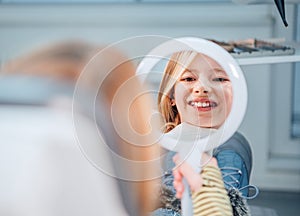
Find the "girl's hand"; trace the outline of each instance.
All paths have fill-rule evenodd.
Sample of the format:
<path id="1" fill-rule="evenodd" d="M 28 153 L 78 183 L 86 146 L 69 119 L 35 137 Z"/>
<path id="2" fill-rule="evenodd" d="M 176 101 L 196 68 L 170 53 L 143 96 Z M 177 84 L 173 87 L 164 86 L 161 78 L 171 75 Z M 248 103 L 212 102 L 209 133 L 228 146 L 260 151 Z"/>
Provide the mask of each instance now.
<path id="1" fill-rule="evenodd" d="M 174 181 L 173 184 L 176 190 L 176 197 L 180 199 L 181 198 L 184 191 L 184 186 L 182 181 L 183 177 L 186 178 L 192 192 L 196 192 L 200 190 L 202 186 L 203 180 L 200 174 L 196 172 L 195 171 L 192 167 L 191 165 L 184 161 L 181 161 L 179 156 L 177 153 L 173 158 L 173 160 L 176 165 L 176 169 L 173 170 Z M 203 153 L 201 161 L 201 164 L 205 165 L 209 164 L 211 165 L 218 166 L 217 164 L 217 160 L 214 158 L 205 153 Z"/>

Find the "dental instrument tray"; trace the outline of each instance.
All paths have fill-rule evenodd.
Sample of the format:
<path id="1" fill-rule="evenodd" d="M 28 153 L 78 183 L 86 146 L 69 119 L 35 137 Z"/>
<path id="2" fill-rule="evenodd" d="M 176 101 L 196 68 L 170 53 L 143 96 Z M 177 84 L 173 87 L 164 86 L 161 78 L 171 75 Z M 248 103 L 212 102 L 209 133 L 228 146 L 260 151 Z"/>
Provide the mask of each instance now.
<path id="1" fill-rule="evenodd" d="M 232 41 L 226 42 L 209 39 L 211 41 L 221 46 L 229 52 L 233 57 L 240 58 L 250 57 L 269 56 L 291 55 L 295 54 L 295 49 L 289 46 L 283 45 L 284 44 L 278 42 L 273 42 L 255 39 L 251 39 L 236 41 Z M 276 41 L 276 39 L 273 39 L 273 41 Z"/>

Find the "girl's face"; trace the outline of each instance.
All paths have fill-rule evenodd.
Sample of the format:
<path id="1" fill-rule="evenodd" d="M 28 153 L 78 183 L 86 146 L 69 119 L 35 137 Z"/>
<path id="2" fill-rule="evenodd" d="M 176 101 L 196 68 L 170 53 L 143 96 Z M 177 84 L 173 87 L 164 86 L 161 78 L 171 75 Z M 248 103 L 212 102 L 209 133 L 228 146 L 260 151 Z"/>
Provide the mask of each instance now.
<path id="1" fill-rule="evenodd" d="M 232 85 L 226 73 L 218 63 L 209 57 L 198 53 L 197 55 L 190 65 L 179 77 L 174 87 L 174 93 L 173 97 L 179 113 L 182 122 L 186 122 L 198 126 L 206 128 L 218 128 L 223 124 L 231 110 L 232 100 Z"/>

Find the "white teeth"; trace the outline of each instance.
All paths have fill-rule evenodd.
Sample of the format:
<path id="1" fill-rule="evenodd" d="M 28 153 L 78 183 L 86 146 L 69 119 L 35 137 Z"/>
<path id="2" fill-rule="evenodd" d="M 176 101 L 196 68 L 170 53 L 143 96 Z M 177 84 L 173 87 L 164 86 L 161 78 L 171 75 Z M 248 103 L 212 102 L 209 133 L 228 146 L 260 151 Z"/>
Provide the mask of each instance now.
<path id="1" fill-rule="evenodd" d="M 197 107 L 202 107 L 203 108 L 210 107 L 211 106 L 209 102 L 205 102 L 201 103 L 202 102 L 196 102 L 192 101 L 191 103 L 190 101 L 190 105 Z"/>

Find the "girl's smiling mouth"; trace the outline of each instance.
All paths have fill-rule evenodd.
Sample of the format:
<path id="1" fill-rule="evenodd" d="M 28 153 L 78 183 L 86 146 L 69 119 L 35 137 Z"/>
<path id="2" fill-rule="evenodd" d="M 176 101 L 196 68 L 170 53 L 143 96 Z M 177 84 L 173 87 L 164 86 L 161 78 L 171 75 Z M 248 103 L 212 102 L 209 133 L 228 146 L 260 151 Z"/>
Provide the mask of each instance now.
<path id="1" fill-rule="evenodd" d="M 214 101 L 209 100 L 206 98 L 202 98 L 204 99 L 200 99 L 191 101 L 188 102 L 189 105 L 199 110 L 200 111 L 208 111 L 218 106 L 218 104 Z"/>

